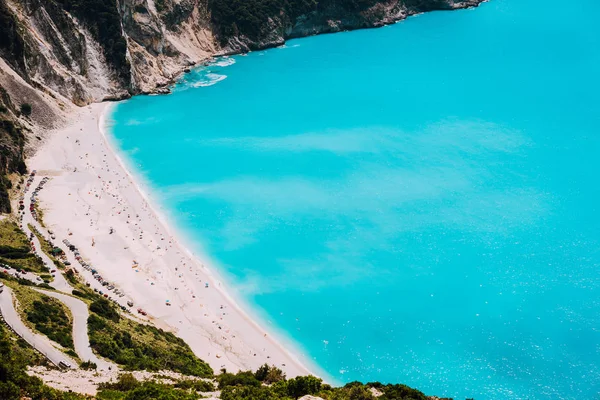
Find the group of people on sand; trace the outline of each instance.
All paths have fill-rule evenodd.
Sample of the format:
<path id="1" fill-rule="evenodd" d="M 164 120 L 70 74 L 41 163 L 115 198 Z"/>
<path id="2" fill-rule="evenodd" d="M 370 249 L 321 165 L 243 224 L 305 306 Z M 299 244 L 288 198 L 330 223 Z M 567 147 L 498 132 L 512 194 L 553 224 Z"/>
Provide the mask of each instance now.
<path id="1" fill-rule="evenodd" d="M 82 204 L 74 212 L 76 216 L 85 216 L 94 230 L 97 245 L 106 244 L 106 234 L 119 238 L 125 242 L 123 250 L 131 252 L 131 260 L 136 259 L 136 263 L 128 267 L 129 271 L 143 274 L 144 281 L 155 290 L 165 290 L 164 304 L 171 307 L 166 315 L 173 315 L 174 310 L 179 309 L 183 312 L 189 308 L 193 309 L 191 316 L 199 314 L 211 321 L 205 328 L 213 327 L 215 336 L 222 341 L 239 341 L 240 347 L 248 348 L 235 334 L 228 321 L 227 304 L 217 303 L 220 296 L 206 296 L 205 291 L 210 290 L 212 286 L 202 273 L 203 265 L 198 265 L 185 254 L 177 245 L 175 239 L 166 232 L 146 200 L 136 203 L 130 199 L 136 199 L 139 193 L 129 176 L 118 167 L 111 167 L 118 161 L 111 156 L 102 145 L 94 147 L 96 151 L 77 155 L 78 159 L 85 160 L 85 169 L 92 178 L 83 182 L 77 194 L 76 203 Z M 75 147 L 82 146 L 86 136 L 75 140 Z M 251 349 L 248 354 L 252 357 L 257 357 L 256 350 Z M 150 310 L 160 316 L 161 310 Z M 108 215 L 104 215 L 102 210 L 108 210 Z M 87 173 L 81 169 L 78 173 Z M 178 322 L 183 324 L 183 318 Z"/>

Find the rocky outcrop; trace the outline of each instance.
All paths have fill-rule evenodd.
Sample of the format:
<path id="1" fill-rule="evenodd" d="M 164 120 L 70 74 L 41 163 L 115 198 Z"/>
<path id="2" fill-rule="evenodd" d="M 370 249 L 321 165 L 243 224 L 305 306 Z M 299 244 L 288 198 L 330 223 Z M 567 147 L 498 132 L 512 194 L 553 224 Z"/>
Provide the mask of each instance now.
<path id="1" fill-rule="evenodd" d="M 145 93 L 159 90 L 174 80 L 184 69 L 200 62 L 215 54 L 218 50 L 210 28 L 208 11 L 205 3 L 197 0 L 186 0 L 174 1 L 162 0 L 158 1 L 146 0 L 124 0 L 122 5 L 123 27 L 127 39 L 133 78 L 131 88 L 131 93 Z"/>

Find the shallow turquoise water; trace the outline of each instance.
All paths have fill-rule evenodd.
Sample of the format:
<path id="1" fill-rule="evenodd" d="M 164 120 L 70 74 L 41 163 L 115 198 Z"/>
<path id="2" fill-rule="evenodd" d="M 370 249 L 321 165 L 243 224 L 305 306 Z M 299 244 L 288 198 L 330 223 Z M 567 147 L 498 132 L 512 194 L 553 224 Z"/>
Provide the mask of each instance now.
<path id="1" fill-rule="evenodd" d="M 223 60 L 187 75 L 170 96 L 137 97 L 118 106 L 113 116 L 115 139 L 181 228 L 212 257 L 243 298 L 294 340 L 317 364 L 338 381 L 369 380 L 403 382 L 431 394 L 482 399 L 519 399 L 598 398 L 600 389 L 600 216 L 598 212 L 600 157 L 600 47 L 599 2 L 588 0 L 566 3 L 555 0 L 493 0 L 474 10 L 421 15 L 391 27 L 289 41 L 287 47 Z"/>

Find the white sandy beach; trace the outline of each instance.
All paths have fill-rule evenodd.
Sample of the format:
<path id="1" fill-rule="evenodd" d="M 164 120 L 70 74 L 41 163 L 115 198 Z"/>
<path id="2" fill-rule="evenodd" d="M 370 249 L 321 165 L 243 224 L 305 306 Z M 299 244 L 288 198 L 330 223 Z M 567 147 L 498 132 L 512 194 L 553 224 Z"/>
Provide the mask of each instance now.
<path id="1" fill-rule="evenodd" d="M 55 232 L 57 242 L 67 239 L 79 248 L 82 256 L 106 279 L 114 283 L 135 302 L 134 309 L 143 308 L 159 327 L 173 331 L 187 342 L 198 356 L 209 363 L 216 370 L 255 369 L 264 363 L 276 365 L 283 369 L 289 377 L 310 373 L 302 356 L 294 354 L 251 318 L 228 295 L 224 284 L 204 261 L 188 252 L 147 201 L 143 193 L 112 150 L 101 129 L 103 114 L 108 108 L 107 104 L 92 104 L 73 113 L 70 125 L 47 136 L 47 140 L 28 162 L 29 168 L 37 171 L 38 176 L 50 176 L 50 180 L 39 196 L 46 226 Z M 172 306 L 165 306 L 168 299 Z M 134 268 L 134 259 L 139 265 Z"/>

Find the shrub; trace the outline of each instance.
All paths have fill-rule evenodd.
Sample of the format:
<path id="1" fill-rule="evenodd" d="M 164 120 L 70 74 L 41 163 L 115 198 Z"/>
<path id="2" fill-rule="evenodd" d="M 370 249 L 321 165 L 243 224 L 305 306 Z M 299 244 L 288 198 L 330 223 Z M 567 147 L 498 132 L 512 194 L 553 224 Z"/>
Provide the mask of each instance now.
<path id="1" fill-rule="evenodd" d="M 141 383 L 130 373 L 125 373 L 118 376 L 117 382 L 112 382 L 100 383 L 98 387 L 100 389 L 107 389 L 120 391 L 125 392 L 130 391 L 138 387 Z"/>
<path id="2" fill-rule="evenodd" d="M 151 371 L 170 370 L 200 377 L 213 377 L 213 372 L 209 365 L 197 358 L 185 342 L 171 333 L 156 328 L 152 326 L 140 324 L 125 318 L 121 319 L 119 323 L 101 317 L 96 313 L 92 313 L 88 319 L 88 327 L 91 347 L 99 354 L 121 365 L 128 370 L 146 370 Z"/>
<path id="3" fill-rule="evenodd" d="M 285 373 L 280 369 L 274 366 L 269 366 L 266 364 L 262 365 L 254 374 L 255 378 L 264 383 L 269 384 L 285 380 Z"/>
<path id="4" fill-rule="evenodd" d="M 110 303 L 107 299 L 99 298 L 93 302 L 90 306 L 90 311 L 91 311 L 101 316 L 114 322 L 119 322 L 120 318 L 120 315 Z"/>
<path id="5" fill-rule="evenodd" d="M 223 400 L 271 400 L 280 399 L 281 397 L 277 395 L 273 392 L 271 388 L 264 386 L 228 386 L 221 391 L 220 399 Z"/>
<path id="6" fill-rule="evenodd" d="M 85 361 L 81 363 L 80 364 L 80 368 L 87 370 L 96 370 L 97 368 L 97 364 L 89 361 Z"/>
<path id="7" fill-rule="evenodd" d="M 191 394 L 179 389 L 174 388 L 169 385 L 160 384 L 155 382 L 146 382 L 131 391 L 126 395 L 125 400 L 146 400 L 150 399 L 163 400 L 197 400 L 198 396 L 195 394 Z"/>
<path id="8" fill-rule="evenodd" d="M 67 279 L 71 284 L 75 285 L 77 284 L 77 280 L 74 273 L 72 269 L 70 269 L 66 271 L 65 275 Z M 59 263 L 61 266 L 62 268 L 62 264 Z"/>
<path id="9" fill-rule="evenodd" d="M 26 370 L 27 366 L 39 364 L 38 354 L 25 343 L 21 340 L 14 340 L 8 333 L 2 325 L 0 325 L 0 399 L 5 400 L 19 400 L 23 398 L 60 400 L 82 400 L 86 397 L 75 393 L 65 393 L 45 386 L 39 378 L 27 375 Z"/>
<path id="10" fill-rule="evenodd" d="M 21 103 L 20 110 L 21 114 L 28 117 L 29 116 L 30 116 L 32 112 L 32 108 L 31 104 L 27 103 L 23 103 L 22 105 Z"/>
<path id="11" fill-rule="evenodd" d="M 428 398 L 423 393 L 417 390 L 405 385 L 399 384 L 390 384 L 384 385 L 378 382 L 368 383 L 367 386 L 376 388 L 384 393 L 386 398 L 392 399 L 421 400 L 425 400 Z"/>
<path id="12" fill-rule="evenodd" d="M 72 295 L 83 298 L 88 298 L 87 294 L 86 294 L 83 292 L 76 289 L 73 289 L 72 291 Z"/>
<path id="13" fill-rule="evenodd" d="M 213 383 L 208 381 L 200 380 L 195 380 L 190 379 L 184 380 L 179 382 L 174 385 L 174 387 L 186 390 L 193 390 L 199 392 L 211 392 L 215 391 L 215 387 Z"/>
<path id="14" fill-rule="evenodd" d="M 322 380 L 313 376 L 301 376 L 294 378 L 287 381 L 287 391 L 289 396 L 297 399 L 303 396 L 307 395 L 311 395 L 315 394 L 319 392 L 321 388 Z"/>
<path id="15" fill-rule="evenodd" d="M 229 386 L 253 386 L 257 387 L 261 386 L 261 382 L 257 379 L 251 371 L 241 371 L 235 374 L 224 372 L 217 376 L 216 378 L 218 382 L 219 390 Z"/>
<path id="16" fill-rule="evenodd" d="M 42 301 L 36 300 L 33 303 L 33 307 L 26 312 L 28 321 L 34 324 L 36 330 L 44 334 L 49 338 L 66 348 L 73 349 L 72 325 L 60 302 L 47 296 L 42 296 Z"/>

